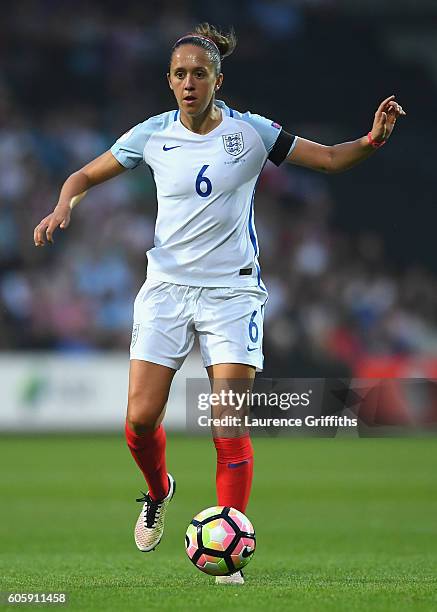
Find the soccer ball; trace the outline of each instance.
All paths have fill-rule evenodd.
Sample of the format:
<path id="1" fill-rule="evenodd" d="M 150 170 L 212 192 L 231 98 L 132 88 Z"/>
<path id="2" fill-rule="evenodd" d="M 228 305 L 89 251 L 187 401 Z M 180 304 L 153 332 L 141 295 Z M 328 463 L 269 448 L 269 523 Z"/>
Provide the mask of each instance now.
<path id="1" fill-rule="evenodd" d="M 193 518 L 187 529 L 185 538 L 186 550 L 188 557 L 199 570 L 211 575 L 230 575 L 242 569 L 251 559 L 255 550 L 256 542 L 254 529 L 248 518 L 242 513 L 234 508 L 226 506 L 216 506 L 205 509 Z"/>

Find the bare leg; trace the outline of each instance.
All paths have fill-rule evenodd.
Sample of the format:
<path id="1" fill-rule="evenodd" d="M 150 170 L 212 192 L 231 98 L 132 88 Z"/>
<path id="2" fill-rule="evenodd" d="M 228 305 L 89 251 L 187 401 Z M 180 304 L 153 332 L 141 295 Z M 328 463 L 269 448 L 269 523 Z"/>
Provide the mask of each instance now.
<path id="1" fill-rule="evenodd" d="M 130 429 L 137 434 L 145 433 L 156 430 L 163 420 L 171 384 L 176 371 L 167 367 L 146 361 L 133 359 L 130 363 L 127 419 L 127 423 Z"/>
<path id="2" fill-rule="evenodd" d="M 226 363 L 209 366 L 207 370 L 211 385 L 211 391 L 214 393 L 220 393 L 221 391 L 232 392 L 242 395 L 251 391 L 255 376 L 255 368 L 249 365 L 234 363 Z M 225 416 L 234 416 L 241 417 L 248 413 L 246 405 L 240 410 L 236 410 L 235 406 L 227 404 L 222 404 L 218 406 L 212 406 L 212 417 L 221 419 Z M 240 437 L 248 433 L 247 428 L 243 425 L 233 427 L 221 426 L 213 427 L 212 432 L 214 437 Z"/>

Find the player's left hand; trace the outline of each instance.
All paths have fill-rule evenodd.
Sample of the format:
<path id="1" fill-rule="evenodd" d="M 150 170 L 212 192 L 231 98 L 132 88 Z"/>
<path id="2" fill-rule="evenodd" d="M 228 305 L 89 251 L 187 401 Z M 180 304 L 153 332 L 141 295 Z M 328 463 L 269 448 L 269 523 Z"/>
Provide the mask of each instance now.
<path id="1" fill-rule="evenodd" d="M 381 142 L 387 140 L 390 136 L 393 130 L 395 124 L 398 117 L 407 115 L 401 106 L 395 100 L 395 96 L 392 95 L 382 101 L 376 112 L 371 133 L 372 139 L 377 142 Z"/>

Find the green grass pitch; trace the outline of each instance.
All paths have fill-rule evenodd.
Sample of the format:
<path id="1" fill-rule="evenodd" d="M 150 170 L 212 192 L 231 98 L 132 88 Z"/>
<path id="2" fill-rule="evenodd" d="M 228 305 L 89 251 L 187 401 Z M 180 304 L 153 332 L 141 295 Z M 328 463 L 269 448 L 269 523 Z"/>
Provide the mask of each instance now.
<path id="1" fill-rule="evenodd" d="M 332 612 L 347 611 L 437 611 L 437 439 L 255 439 L 256 467 L 253 494 L 247 513 L 256 527 L 258 544 L 253 561 L 247 566 L 245 587 L 215 587 L 213 579 L 196 570 L 184 555 L 184 531 L 193 514 L 215 503 L 215 452 L 209 439 L 168 435 L 168 465 L 177 480 L 177 493 L 168 511 L 166 531 L 162 543 L 153 554 L 138 553 L 133 542 L 133 526 L 140 508 L 134 500 L 143 484 L 121 436 L 9 437 L 0 439 L 1 490 L 0 523 L 1 592 L 68 592 L 70 610 L 202 610 L 209 611 L 240 610 Z"/>

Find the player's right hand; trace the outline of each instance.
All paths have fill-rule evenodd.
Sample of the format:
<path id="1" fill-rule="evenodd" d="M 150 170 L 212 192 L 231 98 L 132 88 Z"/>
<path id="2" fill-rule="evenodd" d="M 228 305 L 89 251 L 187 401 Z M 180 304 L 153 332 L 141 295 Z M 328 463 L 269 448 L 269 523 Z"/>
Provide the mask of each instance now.
<path id="1" fill-rule="evenodd" d="M 67 228 L 70 222 L 71 210 L 69 206 L 56 206 L 53 212 L 41 220 L 41 222 L 34 228 L 34 242 L 35 246 L 45 246 L 47 240 L 48 243 L 54 243 L 53 234 L 56 228 L 59 227 L 63 229 Z"/>

